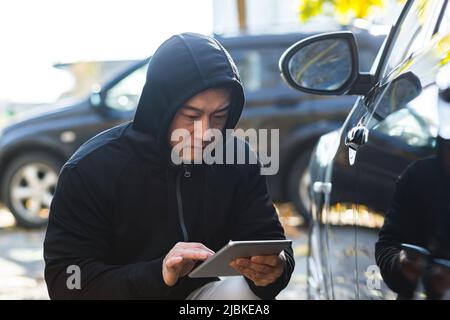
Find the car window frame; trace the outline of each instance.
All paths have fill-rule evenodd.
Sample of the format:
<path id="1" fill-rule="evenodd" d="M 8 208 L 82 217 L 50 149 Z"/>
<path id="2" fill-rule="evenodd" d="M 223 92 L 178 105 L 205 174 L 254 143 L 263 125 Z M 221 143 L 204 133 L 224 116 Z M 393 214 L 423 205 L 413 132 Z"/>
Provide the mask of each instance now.
<path id="1" fill-rule="evenodd" d="M 361 99 L 358 102 L 357 108 L 364 107 L 367 111 L 367 119 L 361 119 L 360 122 L 363 126 L 367 126 L 367 123 L 371 121 L 372 118 L 376 117 L 375 115 L 377 111 L 378 105 L 378 101 L 377 97 L 381 97 L 383 94 L 383 92 L 389 88 L 390 84 L 404 73 L 395 74 L 397 69 L 402 67 L 406 60 L 399 62 L 393 69 L 381 78 L 376 80 L 377 82 L 369 93 Z M 448 0 L 444 0 L 440 8 L 439 14 L 432 29 L 433 31 L 430 37 L 427 41 L 426 45 L 438 34 L 440 30 L 440 26 L 446 11 L 447 10 Z M 379 72 L 384 69 L 384 67 L 389 55 L 387 54 L 383 63 L 378 66 L 377 71 Z M 394 43 L 391 43 L 390 48 L 391 50 L 394 46 Z M 395 39 L 396 39 L 399 33 L 397 32 Z M 407 8 L 408 12 L 412 7 Z M 371 127 L 367 129 L 372 130 Z M 400 23 L 399 27 L 402 25 Z"/>
<path id="2" fill-rule="evenodd" d="M 375 83 L 378 84 L 383 78 L 389 76 L 390 72 L 383 77 L 381 74 L 389 57 L 391 52 L 395 45 L 396 40 L 400 34 L 401 28 L 412 7 L 414 3 L 414 0 L 408 0 L 405 4 L 400 14 L 398 19 L 392 27 L 389 33 L 385 43 L 386 45 L 382 48 L 382 52 L 375 71 L 374 76 Z M 441 8 L 440 13 L 436 21 L 436 23 L 433 29 L 432 36 L 434 36 L 438 31 L 447 7 L 449 0 L 445 0 Z"/>
<path id="3" fill-rule="evenodd" d="M 375 95 L 377 91 L 381 89 L 382 80 L 390 77 L 390 73 L 381 78 L 381 73 L 384 68 L 386 62 L 398 36 L 402 25 L 411 9 L 414 2 L 414 0 L 408 0 L 405 4 L 397 20 L 393 26 L 380 50 L 379 54 L 376 59 L 372 68 L 372 72 L 374 73 L 374 85 L 371 89 L 368 94 L 359 97 L 343 125 L 341 135 L 341 141 L 344 141 L 347 132 L 357 125 L 354 118 L 358 114 L 362 114 L 355 109 L 364 108 L 366 113 L 374 113 L 368 109 L 365 100 L 371 96 Z M 445 0 L 441 8 L 441 12 L 439 18 L 436 20 L 436 24 L 433 29 L 433 36 L 439 31 L 439 27 L 442 20 L 443 14 L 447 8 L 448 0 Z M 358 123 L 362 124 L 360 118 Z M 395 70 L 394 68 L 391 72 Z M 395 79 L 390 79 L 391 81 Z"/>

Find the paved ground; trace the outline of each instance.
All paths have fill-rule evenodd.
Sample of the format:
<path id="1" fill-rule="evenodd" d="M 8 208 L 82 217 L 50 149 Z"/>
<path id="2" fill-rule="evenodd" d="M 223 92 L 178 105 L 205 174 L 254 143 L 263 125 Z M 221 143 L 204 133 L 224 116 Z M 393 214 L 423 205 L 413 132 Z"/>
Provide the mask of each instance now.
<path id="1" fill-rule="evenodd" d="M 6 209 L 0 209 L 0 300 L 7 299 L 48 299 L 48 296 L 43 276 L 43 271 L 44 265 L 42 257 L 42 245 L 44 238 L 45 230 L 26 230 L 16 227 L 12 216 Z M 294 248 L 296 259 L 296 268 L 289 286 L 279 295 L 278 299 L 306 299 L 306 278 L 305 274 L 306 268 L 305 256 L 307 252 L 305 231 L 296 227 L 300 222 L 293 213 L 289 205 L 282 205 L 279 207 L 282 220 L 289 238 L 294 241 Z"/>
<path id="2" fill-rule="evenodd" d="M 9 212 L 5 210 L 0 210 L 0 300 L 5 299 L 48 299 L 48 295 L 46 289 L 43 277 L 43 271 L 44 263 L 42 257 L 42 245 L 44 238 L 44 230 L 28 231 L 14 227 L 14 220 Z"/>

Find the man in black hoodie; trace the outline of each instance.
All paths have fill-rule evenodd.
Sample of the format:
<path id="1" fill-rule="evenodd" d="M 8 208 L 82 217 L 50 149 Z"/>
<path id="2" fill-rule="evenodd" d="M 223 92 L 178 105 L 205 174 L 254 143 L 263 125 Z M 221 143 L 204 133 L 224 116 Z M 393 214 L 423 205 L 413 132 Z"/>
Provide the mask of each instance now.
<path id="1" fill-rule="evenodd" d="M 177 299 L 210 297 L 227 298 L 227 293 L 211 295 L 212 291 L 219 278 L 193 279 L 186 276 L 197 261 L 205 259 L 231 240 L 285 239 L 284 232 L 267 191 L 266 181 L 260 173 L 260 164 L 201 164 L 175 165 L 171 159 L 171 132 L 178 128 L 191 129 L 193 121 L 200 121 L 205 127 L 223 130 L 235 128 L 244 104 L 244 95 L 237 69 L 229 54 L 215 39 L 197 34 L 187 33 L 171 37 L 160 46 L 150 61 L 145 85 L 133 121 L 103 132 L 82 145 L 62 168 L 50 211 L 49 223 L 44 244 L 45 277 L 50 297 L 55 299 Z M 235 298 L 252 296 L 264 299 L 273 299 L 288 283 L 294 267 L 292 248 L 277 256 L 257 257 L 235 261 L 231 265 L 242 274 L 242 285 L 235 293 Z M 79 272 L 81 282 L 70 285 L 74 270 Z M 202 288 L 207 288 L 208 294 L 201 295 Z M 218 291 L 228 286 L 215 286 Z M 237 138 L 231 138 L 238 145 Z"/>
<path id="2" fill-rule="evenodd" d="M 437 138 L 437 155 L 416 161 L 408 166 L 397 182 L 395 192 L 383 226 L 379 234 L 379 238 L 375 246 L 376 261 L 385 282 L 390 288 L 398 294 L 398 299 L 412 299 L 419 281 L 423 280 L 428 299 L 440 299 L 450 287 L 450 275 L 447 268 L 429 265 L 425 258 L 402 248 L 401 244 L 410 244 L 428 249 L 433 258 L 450 260 L 450 114 L 450 90 L 446 81 L 445 89 L 442 89 L 438 106 L 439 120 L 439 134 Z"/>

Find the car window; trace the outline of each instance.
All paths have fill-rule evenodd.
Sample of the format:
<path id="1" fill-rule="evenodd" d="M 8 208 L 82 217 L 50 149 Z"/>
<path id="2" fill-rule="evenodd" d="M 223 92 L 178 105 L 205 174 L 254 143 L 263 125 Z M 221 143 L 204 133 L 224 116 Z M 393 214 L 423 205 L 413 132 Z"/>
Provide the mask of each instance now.
<path id="1" fill-rule="evenodd" d="M 448 32 L 449 29 L 450 31 L 450 5 L 447 3 L 445 12 L 442 17 L 439 28 L 439 33 L 443 33 Z"/>
<path id="2" fill-rule="evenodd" d="M 246 92 L 251 92 L 278 87 L 281 83 L 278 67 L 278 61 L 283 52 L 283 48 L 260 48 L 256 49 L 236 49 L 230 50 L 230 53 L 237 66 L 244 88 Z"/>
<path id="3" fill-rule="evenodd" d="M 437 114 L 432 102 L 437 100 L 437 94 L 436 87 L 432 85 L 439 71 L 450 62 L 450 38 L 449 10 L 448 6 L 442 18 L 438 33 L 434 35 L 425 48 L 419 49 L 390 73 L 387 79 L 386 89 L 380 91 L 380 97 L 375 97 L 372 101 L 373 106 L 368 108 L 372 113 L 373 117 L 369 116 L 366 124 L 374 129 L 389 135 L 397 137 L 412 146 L 425 146 L 434 143 L 433 137 L 437 136 Z"/>
<path id="4" fill-rule="evenodd" d="M 146 77 L 147 64 L 134 71 L 108 90 L 106 95 L 105 102 L 108 107 L 118 110 L 125 111 L 130 111 L 134 110 L 137 106 L 141 93 L 143 87 L 145 83 Z"/>
<path id="5" fill-rule="evenodd" d="M 377 88 L 365 97 L 359 99 L 356 106 L 344 124 L 344 133 L 348 132 L 354 127 L 360 125 L 364 126 L 369 129 L 373 129 L 384 130 L 389 133 L 393 132 L 392 126 L 395 124 L 395 118 L 408 111 L 402 111 L 395 116 L 395 113 L 405 108 L 412 108 L 411 114 L 417 114 L 422 115 L 430 112 L 429 104 L 425 98 L 425 89 L 429 86 L 434 83 L 436 75 L 442 67 L 450 62 L 449 56 L 450 46 L 450 32 L 444 35 L 442 31 L 436 34 L 426 47 L 421 50 L 397 67 L 386 79 L 387 83 Z M 402 130 L 400 127 L 394 130 Z"/>
<path id="6" fill-rule="evenodd" d="M 429 0 L 425 1 L 414 1 L 409 10 L 395 38 L 383 65 L 380 73 L 381 79 L 387 75 L 403 61 L 426 44 L 432 36 L 444 1 L 442 0 Z"/>
<path id="7" fill-rule="evenodd" d="M 416 97 L 422 95 L 423 90 L 434 83 L 437 74 L 442 67 L 450 62 L 450 31 L 436 33 L 430 42 L 421 50 L 411 56 L 391 72 L 391 73 L 386 79 L 386 83 L 374 91 L 365 98 L 365 105 L 369 112 L 369 116 L 364 120 L 364 124 L 369 128 L 383 120 L 391 114 L 403 108 L 412 106 L 409 102 L 415 101 Z M 422 108 L 426 108 L 426 101 L 424 101 Z"/>
<path id="8" fill-rule="evenodd" d="M 375 125 L 372 129 L 403 142 L 412 147 L 433 147 L 435 143 L 435 138 L 437 134 L 438 121 L 437 116 L 436 109 L 433 102 L 437 100 L 437 92 L 436 87 L 430 86 L 423 91 L 417 98 L 408 103 L 408 107 L 400 109 L 392 113 L 383 120 Z"/>

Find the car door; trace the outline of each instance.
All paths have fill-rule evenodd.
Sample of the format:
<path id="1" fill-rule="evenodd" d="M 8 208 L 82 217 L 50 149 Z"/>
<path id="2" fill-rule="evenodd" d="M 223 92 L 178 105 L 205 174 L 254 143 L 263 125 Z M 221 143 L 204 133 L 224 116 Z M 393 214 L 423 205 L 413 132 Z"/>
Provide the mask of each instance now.
<path id="1" fill-rule="evenodd" d="M 437 90 L 434 84 L 437 73 L 447 61 L 443 61 L 448 54 L 450 30 L 446 28 L 440 28 L 443 18 L 448 19 L 447 1 L 428 1 L 423 3 L 416 2 L 411 5 L 390 52 L 380 67 L 380 80 L 375 90 L 361 101 L 361 109 L 366 112 L 358 121 L 357 125 L 365 127 L 368 131 L 368 141 L 357 152 L 355 162 L 351 169 L 356 172 L 355 191 L 351 198 L 356 229 L 355 239 L 356 245 L 355 253 L 356 269 L 356 297 L 360 299 L 387 299 L 396 297 L 382 280 L 375 261 L 375 244 L 378 239 L 378 230 L 390 205 L 391 199 L 395 191 L 395 183 L 406 167 L 416 161 L 436 154 L 437 117 Z"/>
<path id="2" fill-rule="evenodd" d="M 362 148 L 357 153 L 346 145 L 346 137 L 354 130 L 369 124 L 370 114 L 366 106 L 373 97 L 367 96 L 359 99 L 342 128 L 339 145 L 333 155 L 332 163 L 327 166 L 327 173 L 320 183 L 325 184 L 330 183 L 330 188 L 324 189 L 332 192 L 327 195 L 321 219 L 325 224 L 327 254 L 328 272 L 330 279 L 331 297 L 337 299 L 350 299 L 367 297 L 360 293 L 362 287 L 374 279 L 381 282 L 381 286 L 373 297 L 389 298 L 394 296 L 382 282 L 375 269 L 373 247 L 377 238 L 378 228 L 383 224 L 383 214 L 392 193 L 392 182 L 403 168 L 423 151 L 418 151 L 415 156 L 413 151 L 398 152 L 401 148 L 414 149 L 404 141 L 395 141 L 389 137 L 389 132 L 385 133 L 375 129 L 369 133 L 369 140 L 367 148 Z M 410 1 L 405 4 L 404 9 L 373 66 L 372 73 L 377 87 L 386 88 L 387 76 L 413 53 L 430 40 L 433 35 L 437 22 L 440 18 L 441 10 L 446 1 Z M 323 192 L 324 188 L 317 188 L 314 192 Z M 358 227 L 363 225 L 369 228 Z"/>

